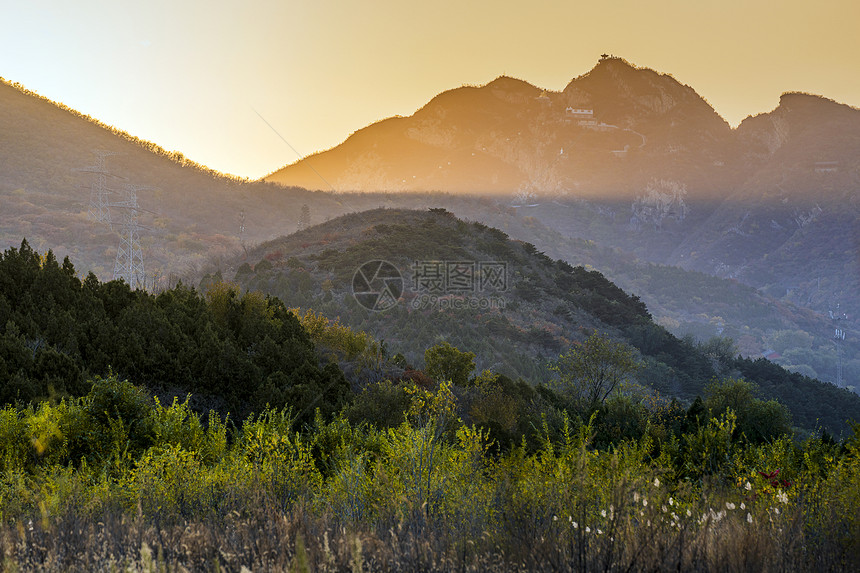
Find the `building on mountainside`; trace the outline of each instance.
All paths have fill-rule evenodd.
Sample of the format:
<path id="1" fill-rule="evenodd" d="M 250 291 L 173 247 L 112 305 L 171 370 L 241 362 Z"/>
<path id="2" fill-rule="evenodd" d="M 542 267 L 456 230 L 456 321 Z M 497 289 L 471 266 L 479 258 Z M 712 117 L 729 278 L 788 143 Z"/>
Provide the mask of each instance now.
<path id="1" fill-rule="evenodd" d="M 571 119 L 581 120 L 585 120 L 594 119 L 594 109 L 576 108 L 571 107 L 573 106 L 568 106 L 565 110 L 565 117 Z"/>
<path id="2" fill-rule="evenodd" d="M 592 129 L 598 129 L 601 124 L 595 117 L 593 109 L 585 108 L 576 108 L 569 106 L 565 109 L 564 118 L 564 122 L 567 123 L 575 122 L 580 126 Z"/>
<path id="3" fill-rule="evenodd" d="M 814 164 L 814 171 L 821 174 L 832 173 L 838 172 L 839 168 L 839 161 L 819 161 Z"/>

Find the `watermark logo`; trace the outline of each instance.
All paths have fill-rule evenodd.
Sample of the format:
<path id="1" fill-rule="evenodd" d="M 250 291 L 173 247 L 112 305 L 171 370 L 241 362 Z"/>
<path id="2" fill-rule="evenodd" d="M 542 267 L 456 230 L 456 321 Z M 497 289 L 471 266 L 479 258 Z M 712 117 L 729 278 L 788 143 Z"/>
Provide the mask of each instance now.
<path id="1" fill-rule="evenodd" d="M 418 295 L 412 300 L 411 305 L 416 310 L 422 309 L 445 310 L 449 309 L 458 310 L 479 310 L 502 309 L 506 309 L 506 302 L 503 297 L 495 296 L 443 296 L 432 294 L 423 293 Z"/>
<path id="2" fill-rule="evenodd" d="M 418 293 L 411 302 L 413 309 L 432 309 L 481 310 L 505 308 L 505 299 L 491 294 L 505 292 L 508 288 L 507 263 L 500 261 L 439 260 L 416 260 L 412 266 L 412 291 Z"/>
<path id="3" fill-rule="evenodd" d="M 352 286 L 353 295 L 358 303 L 363 307 L 372 311 L 384 311 L 396 306 L 403 292 L 403 279 L 399 271 L 392 263 L 382 260 L 374 260 L 362 264 L 356 271 L 353 277 Z"/>
<path id="4" fill-rule="evenodd" d="M 416 292 L 426 292 L 432 294 L 461 294 L 478 292 L 482 293 L 490 291 L 503 292 L 507 291 L 507 263 L 499 261 L 456 261 L 418 260 L 412 264 L 412 290 Z"/>
<path id="5" fill-rule="evenodd" d="M 472 310 L 505 309 L 506 300 L 497 294 L 508 291 L 507 263 L 499 261 L 438 260 L 415 260 L 411 266 L 412 280 L 411 291 L 415 294 L 410 303 L 414 309 L 437 309 Z M 397 305 L 404 293 L 404 281 L 399 271 L 392 263 L 382 260 L 375 260 L 364 263 L 356 270 L 352 283 L 353 295 L 361 306 L 372 311 L 385 311 Z"/>

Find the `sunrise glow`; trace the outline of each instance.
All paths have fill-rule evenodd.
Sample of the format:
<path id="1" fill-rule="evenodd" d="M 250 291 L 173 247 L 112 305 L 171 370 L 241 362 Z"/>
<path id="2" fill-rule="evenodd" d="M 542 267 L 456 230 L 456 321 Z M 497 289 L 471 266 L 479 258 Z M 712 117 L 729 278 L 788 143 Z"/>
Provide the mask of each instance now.
<path id="1" fill-rule="evenodd" d="M 367 3 L 325 1 L 309 3 L 254 1 L 112 3 L 89 0 L 75 3 L 55 1 L 7 3 L 0 9 L 5 30 L 0 40 L 0 76 L 221 171 L 257 178 L 298 159 L 285 140 L 302 155 L 336 146 L 352 132 L 386 116 L 411 114 L 439 92 L 465 84 L 483 84 L 502 74 L 517 77 L 545 89 L 560 90 L 573 78 L 589 71 L 603 51 L 620 56 L 637 65 L 672 74 L 681 82 L 693 86 L 733 126 L 749 115 L 773 110 L 784 91 L 807 91 L 860 107 L 859 40 L 860 4 L 849 0 L 830 0 L 818 3 L 731 0 L 718 3 L 667 0 L 645 3 L 634 0 L 588 3 L 484 1 L 465 4 L 448 0 L 415 4 L 389 0 Z M 277 135 L 256 113 L 277 129 Z"/>

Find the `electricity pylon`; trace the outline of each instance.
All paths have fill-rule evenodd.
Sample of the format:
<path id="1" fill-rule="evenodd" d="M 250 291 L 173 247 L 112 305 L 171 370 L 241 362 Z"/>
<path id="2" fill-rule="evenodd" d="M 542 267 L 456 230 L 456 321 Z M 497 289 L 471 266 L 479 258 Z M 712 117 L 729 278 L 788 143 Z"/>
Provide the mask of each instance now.
<path id="1" fill-rule="evenodd" d="M 833 310 L 828 311 L 830 316 L 836 326 L 833 339 L 836 346 L 837 356 L 836 385 L 841 388 L 843 384 L 842 346 L 847 334 L 844 329 L 838 327 L 838 321 L 847 319 L 847 315 L 839 311 L 839 304 L 837 304 L 835 314 Z"/>
<path id="2" fill-rule="evenodd" d="M 845 340 L 846 334 L 844 330 L 837 328 L 835 330 L 834 341 L 836 345 L 837 353 L 837 363 L 836 384 L 839 388 L 843 386 L 843 376 L 842 353 L 842 344 Z"/>
<path id="3" fill-rule="evenodd" d="M 139 289 L 145 289 L 145 273 L 143 256 L 140 244 L 140 230 L 145 228 L 138 223 L 138 218 L 141 211 L 137 199 L 137 192 L 150 187 L 127 184 L 124 189 L 124 197 L 122 201 L 107 203 L 108 208 L 118 208 L 122 214 L 119 232 L 120 242 L 117 252 L 113 276 L 114 280 L 123 279 L 132 290 Z"/>
<path id="4" fill-rule="evenodd" d="M 114 176 L 107 170 L 106 163 L 107 157 L 119 155 L 122 153 L 104 150 L 94 150 L 93 152 L 96 156 L 96 164 L 92 166 L 76 169 L 76 171 L 86 172 L 94 174 L 96 178 L 91 182 L 91 187 L 89 209 L 89 214 L 95 221 L 107 224 L 109 228 L 112 228 L 111 214 L 109 207 L 109 196 L 113 191 L 107 187 L 107 176 Z"/>

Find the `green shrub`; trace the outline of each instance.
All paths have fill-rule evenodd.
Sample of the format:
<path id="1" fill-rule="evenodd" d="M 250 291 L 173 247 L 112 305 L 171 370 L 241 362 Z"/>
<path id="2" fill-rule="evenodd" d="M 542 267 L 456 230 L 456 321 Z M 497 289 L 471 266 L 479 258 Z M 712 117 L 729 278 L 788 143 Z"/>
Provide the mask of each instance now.
<path id="1" fill-rule="evenodd" d="M 406 413 L 410 406 L 410 397 L 403 385 L 395 384 L 388 379 L 367 385 L 355 398 L 352 403 L 346 410 L 347 419 L 354 425 L 364 422 L 381 429 L 396 427 L 404 421 Z"/>

